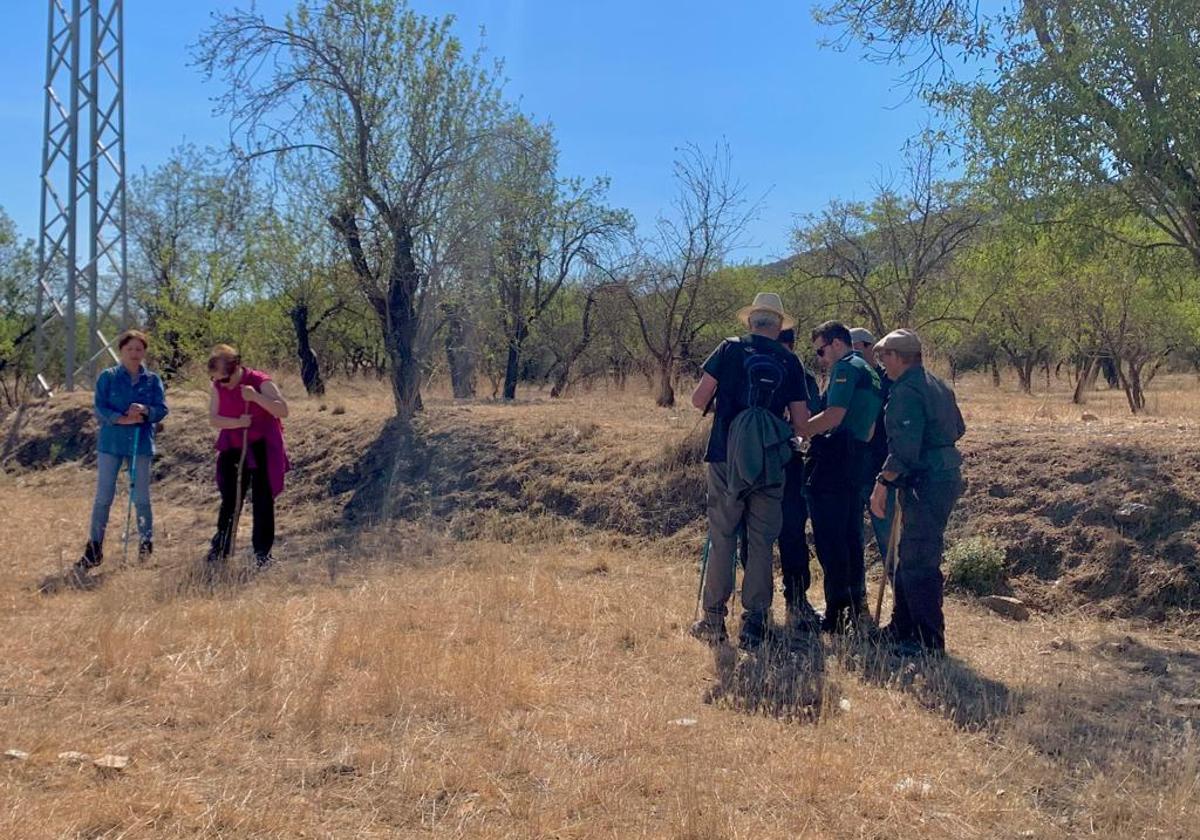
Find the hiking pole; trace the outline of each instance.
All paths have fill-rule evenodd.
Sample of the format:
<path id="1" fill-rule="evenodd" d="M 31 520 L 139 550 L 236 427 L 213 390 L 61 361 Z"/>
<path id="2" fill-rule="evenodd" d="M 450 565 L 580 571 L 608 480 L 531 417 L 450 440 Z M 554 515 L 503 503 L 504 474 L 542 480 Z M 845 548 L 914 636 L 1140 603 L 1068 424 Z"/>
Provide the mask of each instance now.
<path id="1" fill-rule="evenodd" d="M 122 564 L 127 563 L 129 541 L 131 530 L 131 524 L 136 482 L 136 461 L 139 447 L 140 423 L 135 428 L 129 465 L 129 487 L 126 522 L 123 543 L 123 549 Z"/>
<path id="2" fill-rule="evenodd" d="M 898 573 L 899 561 L 899 555 L 898 551 L 902 525 L 901 493 L 896 491 L 894 497 L 894 507 L 892 524 L 890 529 L 887 552 L 884 567 L 884 573 L 881 577 L 877 594 L 875 613 L 876 624 L 880 624 L 884 593 L 889 576 L 893 577 L 893 591 L 895 591 L 895 585 L 894 576 Z"/>
<path id="3" fill-rule="evenodd" d="M 699 581 L 699 585 L 693 621 L 699 620 L 700 611 L 706 579 L 706 575 L 708 566 L 711 544 L 711 533 L 706 531 L 706 537 L 702 553 Z"/>

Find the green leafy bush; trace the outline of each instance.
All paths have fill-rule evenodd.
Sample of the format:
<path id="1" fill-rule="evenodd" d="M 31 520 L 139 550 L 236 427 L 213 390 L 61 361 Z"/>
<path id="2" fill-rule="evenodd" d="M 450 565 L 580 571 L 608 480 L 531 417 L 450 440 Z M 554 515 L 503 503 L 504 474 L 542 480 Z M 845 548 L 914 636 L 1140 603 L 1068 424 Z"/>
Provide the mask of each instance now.
<path id="1" fill-rule="evenodd" d="M 996 594 L 1005 585 L 1007 568 L 1005 547 L 989 537 L 975 536 L 958 541 L 946 552 L 947 586 L 979 595 Z"/>

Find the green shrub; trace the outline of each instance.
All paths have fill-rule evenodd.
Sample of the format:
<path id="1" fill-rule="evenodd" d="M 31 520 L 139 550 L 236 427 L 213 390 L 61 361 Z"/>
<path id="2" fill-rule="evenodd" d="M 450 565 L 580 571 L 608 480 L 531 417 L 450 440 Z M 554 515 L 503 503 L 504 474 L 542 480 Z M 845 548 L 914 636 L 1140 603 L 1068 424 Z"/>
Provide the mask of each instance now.
<path id="1" fill-rule="evenodd" d="M 976 536 L 957 541 L 946 553 L 947 585 L 952 588 L 967 591 L 977 595 L 995 594 L 1005 585 L 1007 568 L 1005 547 L 988 537 Z"/>

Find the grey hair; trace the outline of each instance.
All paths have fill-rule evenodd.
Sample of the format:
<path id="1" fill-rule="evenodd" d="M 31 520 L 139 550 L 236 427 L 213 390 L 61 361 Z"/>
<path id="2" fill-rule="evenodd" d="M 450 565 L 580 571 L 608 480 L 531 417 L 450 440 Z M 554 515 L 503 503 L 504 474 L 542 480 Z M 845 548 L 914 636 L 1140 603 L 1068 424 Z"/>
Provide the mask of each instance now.
<path id="1" fill-rule="evenodd" d="M 759 311 L 750 314 L 748 318 L 749 327 L 752 329 L 761 329 L 782 328 L 782 318 L 776 314 L 764 311 Z"/>

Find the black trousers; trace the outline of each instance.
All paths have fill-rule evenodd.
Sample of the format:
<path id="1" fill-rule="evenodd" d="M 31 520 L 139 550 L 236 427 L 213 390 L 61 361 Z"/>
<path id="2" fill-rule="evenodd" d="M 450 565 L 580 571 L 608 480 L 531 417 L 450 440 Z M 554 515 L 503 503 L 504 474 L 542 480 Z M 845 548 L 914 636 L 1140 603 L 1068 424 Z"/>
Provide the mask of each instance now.
<path id="1" fill-rule="evenodd" d="M 856 485 L 843 488 L 809 489 L 808 505 L 813 527 L 814 547 L 824 575 L 824 586 L 827 616 L 860 602 L 865 598 L 865 576 L 863 530 L 863 505 L 860 488 Z"/>
<path id="2" fill-rule="evenodd" d="M 256 555 L 269 554 L 273 544 L 275 533 L 274 501 L 266 468 L 267 454 L 265 441 L 250 443 L 250 451 L 254 457 L 257 468 L 251 469 L 247 466 L 243 469 L 242 482 L 242 496 L 244 501 L 249 489 L 253 516 L 252 543 Z M 218 517 L 217 532 L 213 539 L 213 548 L 218 550 L 221 556 L 228 556 L 232 537 L 232 525 L 236 502 L 237 472 L 242 450 L 238 448 L 223 451 L 219 454 L 217 463 L 221 496 L 221 504 Z"/>
<path id="3" fill-rule="evenodd" d="M 782 527 L 778 541 L 785 602 L 790 607 L 795 607 L 807 601 L 807 591 L 811 583 L 810 558 L 805 527 L 808 516 L 808 509 L 805 497 L 803 460 L 798 455 L 786 466 L 786 477 L 782 502 L 783 512 Z"/>
<path id="4" fill-rule="evenodd" d="M 945 649 L 945 626 L 943 610 L 943 576 L 940 568 L 944 549 L 944 533 L 951 512 L 962 490 L 962 481 L 957 477 L 949 480 L 924 482 L 918 488 L 907 488 L 901 491 L 902 519 L 898 567 L 895 580 L 895 604 L 891 624 L 895 637 L 913 639 L 930 648 Z"/>

